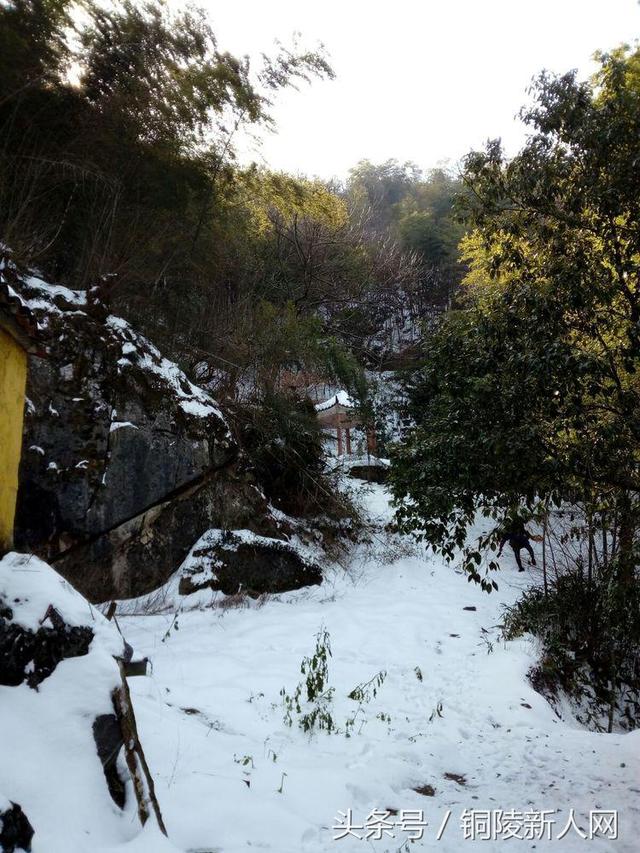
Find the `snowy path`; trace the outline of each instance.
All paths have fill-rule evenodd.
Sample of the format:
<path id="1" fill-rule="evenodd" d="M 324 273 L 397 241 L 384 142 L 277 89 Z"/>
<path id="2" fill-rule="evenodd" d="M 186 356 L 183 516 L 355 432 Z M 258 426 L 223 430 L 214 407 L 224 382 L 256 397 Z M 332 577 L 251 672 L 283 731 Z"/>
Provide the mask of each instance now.
<path id="1" fill-rule="evenodd" d="M 121 625 L 137 651 L 153 658 L 153 676 L 131 681 L 142 736 L 172 843 L 182 850 L 235 852 L 257 849 L 279 853 L 319 853 L 326 851 L 466 850 L 478 844 L 486 852 L 505 848 L 632 853 L 640 833 L 640 735 L 598 735 L 558 719 L 547 703 L 528 686 L 524 675 L 536 656 L 530 639 L 505 644 L 496 640 L 502 602 L 513 602 L 525 580 L 511 569 L 500 574 L 500 592 L 489 597 L 438 560 L 404 556 L 388 564 L 362 553 L 346 573 L 340 570 L 321 587 L 281 597 L 258 608 L 182 613 L 178 629 L 161 641 L 172 619 L 166 615 L 122 618 Z M 367 723 L 352 738 L 320 732 L 310 739 L 298 728 L 283 725 L 279 691 L 285 685 L 290 694 L 300 678 L 300 660 L 313 652 L 314 637 L 323 625 L 331 636 L 330 684 L 336 688 L 334 718 L 340 727 L 356 705 L 346 697 L 353 687 L 385 669 L 388 675 L 376 699 L 364 708 Z M 554 810 L 553 840 L 463 840 L 462 809 L 531 811 Z M 353 824 L 363 824 L 374 809 L 401 812 L 386 819 L 397 823 L 407 810 L 423 810 L 427 823 L 423 840 L 405 845 L 412 834 L 395 824 L 381 840 L 334 839 L 337 812 L 351 809 Z M 619 810 L 619 840 L 583 840 L 573 828 L 558 841 L 573 808 L 578 826 L 588 832 L 590 809 Z M 376 486 L 368 500 L 374 512 L 388 512 L 383 490 Z M 452 814 L 439 842 L 435 837 L 448 809 Z M 427 785 L 436 789 L 433 796 L 420 795 L 412 789 Z M 448 773 L 463 776 L 465 784 L 444 777 Z"/>

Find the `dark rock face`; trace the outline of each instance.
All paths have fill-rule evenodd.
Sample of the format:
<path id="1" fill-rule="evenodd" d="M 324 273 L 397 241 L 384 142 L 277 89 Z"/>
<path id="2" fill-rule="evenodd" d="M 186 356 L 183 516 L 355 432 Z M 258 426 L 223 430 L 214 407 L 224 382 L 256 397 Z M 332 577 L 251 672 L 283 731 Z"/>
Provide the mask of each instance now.
<path id="1" fill-rule="evenodd" d="M 116 714 L 102 714 L 97 716 L 93 723 L 92 729 L 97 752 L 102 765 L 110 795 L 118 807 L 123 809 L 126 802 L 126 792 L 125 783 L 118 772 L 117 763 L 118 754 L 123 745 L 122 732 Z"/>
<path id="2" fill-rule="evenodd" d="M 45 331 L 49 358 L 31 358 L 15 533 L 16 546 L 47 559 L 92 601 L 142 594 L 162 584 L 180 564 L 195 541 L 210 527 L 247 527 L 269 535 L 273 523 L 266 502 L 238 462 L 238 449 L 212 399 L 121 319 L 111 316 L 94 295 L 47 284 L 8 264 L 2 274 L 31 309 Z"/>
<path id="3" fill-rule="evenodd" d="M 265 499 L 253 485 L 231 469 L 215 472 L 208 477 L 112 530 L 71 550 L 55 562 L 56 568 L 92 601 L 139 596 L 151 591 L 163 584 L 184 560 L 196 540 L 211 526 L 242 527 L 276 533 L 275 526 L 269 515 Z"/>
<path id="4" fill-rule="evenodd" d="M 258 536 L 247 536 L 244 530 L 241 535 L 232 531 L 218 531 L 211 544 L 194 550 L 192 563 L 185 569 L 179 585 L 179 592 L 185 596 L 203 588 L 219 590 L 228 595 L 242 591 L 253 596 L 265 593 L 277 593 L 322 583 L 322 574 L 319 566 L 303 559 L 297 551 L 285 541 Z"/>
<path id="5" fill-rule="evenodd" d="M 76 542 L 110 529 L 145 510 L 210 469 L 226 465 L 237 453 L 221 418 L 201 401 L 207 397 L 192 385 L 145 340 L 104 312 L 59 309 L 60 297 L 44 316 L 49 328 L 49 359 L 30 359 L 24 439 L 16 524 L 16 544 L 51 558 Z M 23 295 L 34 292 L 23 286 Z"/>
<path id="6" fill-rule="evenodd" d="M 53 627 L 41 627 L 35 632 L 13 622 L 13 611 L 0 600 L 0 685 L 16 686 L 24 682 L 34 689 L 53 672 L 62 659 L 86 655 L 94 635 L 90 627 L 76 626 L 70 627 L 58 616 L 54 618 Z"/>
<path id="7" fill-rule="evenodd" d="M 22 809 L 18 804 L 11 802 L 10 808 L 0 812 L 0 852 L 5 853 L 14 853 L 14 851 L 24 851 L 24 853 L 31 853 L 31 843 L 34 833 L 33 829 Z"/>
<path id="8" fill-rule="evenodd" d="M 349 471 L 349 475 L 353 478 L 375 483 L 382 484 L 386 482 L 388 477 L 388 469 L 382 465 L 368 465 L 362 464 L 352 466 Z"/>

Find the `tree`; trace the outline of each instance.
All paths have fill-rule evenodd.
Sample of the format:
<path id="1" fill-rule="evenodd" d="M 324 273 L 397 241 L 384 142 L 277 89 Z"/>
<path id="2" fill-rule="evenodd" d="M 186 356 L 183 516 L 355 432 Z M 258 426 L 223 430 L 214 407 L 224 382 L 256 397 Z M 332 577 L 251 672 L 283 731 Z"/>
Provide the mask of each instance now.
<path id="1" fill-rule="evenodd" d="M 72 19 L 70 14 L 71 0 L 13 0 L 13 2 L 2 2 L 0 11 L 0 106 L 18 98 L 29 89 L 56 80 L 69 57 L 69 48 L 64 33 L 72 27 Z"/>
<path id="2" fill-rule="evenodd" d="M 533 86 L 533 104 L 521 113 L 532 132 L 522 151 L 509 162 L 497 141 L 468 156 L 465 163 L 466 213 L 474 235 L 465 243 L 470 269 L 459 306 L 425 348 L 425 365 L 412 390 L 412 409 L 416 424 L 396 452 L 392 480 L 401 526 L 416 531 L 450 559 L 463 545 L 478 510 L 500 517 L 520 507 L 532 513 L 538 505 L 584 502 L 597 507 L 605 526 L 616 515 L 618 583 L 632 583 L 637 562 L 636 531 L 639 525 L 640 459 L 640 324 L 640 174 L 634 165 L 640 161 L 640 55 L 624 49 L 600 56 L 600 70 L 591 82 L 579 82 L 574 73 L 558 77 L 542 74 Z M 481 574 L 485 547 L 496 541 L 492 536 L 465 549 L 463 562 L 471 578 L 490 588 L 489 572 L 498 565 L 491 559 Z"/>
<path id="3" fill-rule="evenodd" d="M 333 76 L 323 52 L 279 48 L 274 56 L 263 58 L 259 68 L 220 49 L 204 13 L 194 8 L 176 12 L 161 0 L 137 3 L 124 0 L 108 5 L 83 2 L 83 16 L 71 16 L 66 0 L 18 0 L 0 5 L 0 235 L 19 258 L 72 285 L 86 287 L 106 282 L 117 307 L 174 350 L 194 327 L 203 326 L 203 310 L 224 298 L 246 274 L 233 253 L 247 235 L 238 233 L 248 219 L 235 208 L 234 135 L 241 126 L 271 127 L 270 102 L 277 90 L 317 76 Z"/>
<path id="4" fill-rule="evenodd" d="M 368 221 L 371 228 L 380 231 L 389 226 L 393 219 L 393 207 L 401 202 L 413 184 L 420 180 L 421 171 L 415 163 L 408 161 L 402 164 L 392 158 L 380 164 L 375 164 L 368 160 L 363 160 L 350 170 L 347 190 L 353 205 L 368 213 Z"/>

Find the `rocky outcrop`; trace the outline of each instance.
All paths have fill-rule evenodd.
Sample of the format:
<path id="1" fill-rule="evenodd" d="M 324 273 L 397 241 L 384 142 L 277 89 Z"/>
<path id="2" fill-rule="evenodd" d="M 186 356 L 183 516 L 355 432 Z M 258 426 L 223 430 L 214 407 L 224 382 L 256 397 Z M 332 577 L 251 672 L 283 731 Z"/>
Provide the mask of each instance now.
<path id="1" fill-rule="evenodd" d="M 260 491 L 232 468 L 214 471 L 194 484 L 173 494 L 167 499 L 122 524 L 67 551 L 56 562 L 56 567 L 81 591 L 88 596 L 101 600 L 139 596 L 161 586 L 182 562 L 196 540 L 214 523 L 226 528 L 239 526 L 277 533 L 276 524 Z"/>
<path id="2" fill-rule="evenodd" d="M 53 672 L 60 661 L 68 658 L 86 655 L 93 637 L 93 630 L 88 626 L 68 626 L 51 605 L 41 620 L 50 624 L 39 626 L 35 631 L 13 621 L 13 612 L 0 592 L 0 685 L 16 686 L 24 682 L 34 689 Z"/>
<path id="3" fill-rule="evenodd" d="M 44 327 L 49 357 L 30 359 L 18 516 L 16 534 L 20 545 L 41 547 L 46 542 L 54 555 L 85 536 L 98 534 L 136 515 L 211 468 L 225 466 L 238 452 L 216 405 L 205 392 L 188 381 L 184 374 L 124 321 L 110 314 L 98 300 L 89 301 L 86 293 L 52 285 L 14 270 L 13 286 Z"/>
<path id="4" fill-rule="evenodd" d="M 19 850 L 23 853 L 31 853 L 31 843 L 34 833 L 32 826 L 20 806 L 12 801 L 7 801 L 3 804 L 0 796 L 0 852 L 5 853 L 14 853 Z"/>
<path id="5" fill-rule="evenodd" d="M 92 601 L 139 595 L 161 585 L 180 565 L 199 536 L 210 527 L 246 528 L 270 536 L 276 528 L 266 501 L 243 464 L 221 412 L 208 393 L 191 383 L 180 369 L 123 320 L 110 314 L 97 291 L 76 291 L 47 282 L 16 267 L 6 255 L 0 259 L 0 277 L 36 316 L 47 348 L 47 358 L 30 358 L 23 448 L 15 534 L 16 546 L 48 559 Z"/>
<path id="6" fill-rule="evenodd" d="M 301 554 L 300 550 L 285 541 L 256 535 L 247 530 L 224 531 L 220 530 L 210 530 L 196 544 L 181 569 L 179 588 L 180 595 L 188 595 L 203 589 L 219 590 L 228 595 L 242 592 L 254 597 L 264 593 L 277 593 L 322 583 L 322 572 L 315 563 Z"/>
<path id="7" fill-rule="evenodd" d="M 112 696 L 122 680 L 116 658 L 125 654 L 125 645 L 118 629 L 49 566 L 34 556 L 10 553 L 0 560 L 0 789 L 0 850 L 29 850 L 33 831 L 41 849 L 47 849 L 48 820 L 59 820 L 71 791 L 75 792 L 74 808 L 81 812 L 80 821 L 87 822 L 94 818 L 91 810 L 102 807 L 106 812 L 108 789 L 104 783 L 99 750 L 93 746 L 94 722 L 113 712 Z M 43 796 L 58 806 L 51 809 L 41 809 Z M 37 777 L 42 785 L 31 784 Z M 18 800 L 25 813 L 14 804 Z M 78 796 L 86 788 L 86 797 Z"/>
<path id="8" fill-rule="evenodd" d="M 358 464 L 350 467 L 349 472 L 349 476 L 353 478 L 379 484 L 383 484 L 387 481 L 389 470 L 387 466 L 378 464 Z"/>

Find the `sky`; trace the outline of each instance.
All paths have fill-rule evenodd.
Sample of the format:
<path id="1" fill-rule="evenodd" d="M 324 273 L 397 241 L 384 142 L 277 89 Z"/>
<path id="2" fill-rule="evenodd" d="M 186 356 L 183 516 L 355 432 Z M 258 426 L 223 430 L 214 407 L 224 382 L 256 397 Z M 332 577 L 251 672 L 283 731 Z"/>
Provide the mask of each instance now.
<path id="1" fill-rule="evenodd" d="M 412 160 L 425 170 L 446 162 L 453 166 L 469 149 L 480 147 L 487 138 L 501 137 L 508 152 L 516 153 L 526 131 L 516 117 L 531 79 L 544 68 L 560 73 L 575 68 L 584 77 L 593 71 L 592 55 L 598 49 L 611 49 L 622 42 L 633 43 L 640 34 L 640 7 L 637 0 L 431 0 L 233 0 L 199 0 L 208 9 L 221 48 L 252 57 L 273 50 L 274 38 L 289 43 L 294 32 L 301 32 L 304 45 L 325 44 L 337 79 L 315 82 L 298 90 L 281 93 L 272 111 L 278 133 L 265 135 L 259 148 L 244 139 L 240 146 L 241 159 L 259 161 L 274 169 L 342 180 L 354 164 L 365 158 L 379 163 L 389 158 Z"/>

